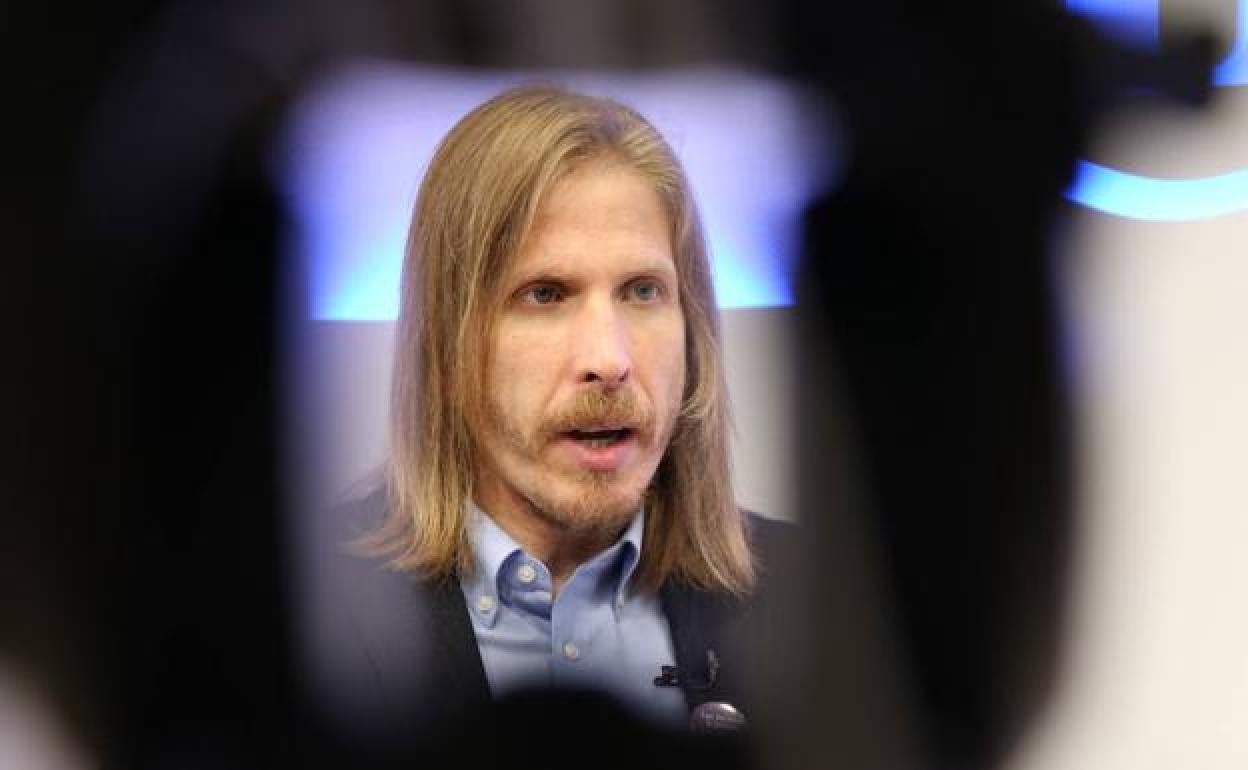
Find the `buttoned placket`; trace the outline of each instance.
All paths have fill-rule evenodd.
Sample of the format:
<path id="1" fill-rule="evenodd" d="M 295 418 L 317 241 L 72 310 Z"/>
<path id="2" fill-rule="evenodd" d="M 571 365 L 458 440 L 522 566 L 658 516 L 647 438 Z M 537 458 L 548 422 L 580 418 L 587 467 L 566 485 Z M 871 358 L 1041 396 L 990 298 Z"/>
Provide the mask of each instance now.
<path id="1" fill-rule="evenodd" d="M 523 550 L 482 513 L 474 544 L 480 569 L 463 583 L 468 607 L 479 633 L 503 629 L 505 639 L 526 624 L 539 639 L 545 665 L 539 667 L 535 659 L 526 679 L 532 682 L 543 680 L 555 687 L 594 687 L 617 676 L 617 665 L 636 666 L 629 656 L 630 649 L 621 649 L 604 659 L 605 650 L 619 647 L 622 624 L 629 622 L 629 607 L 634 607 L 632 582 L 639 564 L 644 519 L 639 514 L 621 540 L 575 569 L 556 598 L 553 594 L 553 580 L 545 564 Z M 654 611 L 652 601 L 639 597 L 638 616 L 648 624 Z M 509 682 L 524 681 L 526 676 L 511 668 L 514 673 L 495 682 L 505 692 Z M 493 666 L 507 666 L 507 657 L 493 657 L 484 661 L 491 677 L 498 673 Z M 638 680 L 643 694 L 651 688 L 649 665 Z"/>

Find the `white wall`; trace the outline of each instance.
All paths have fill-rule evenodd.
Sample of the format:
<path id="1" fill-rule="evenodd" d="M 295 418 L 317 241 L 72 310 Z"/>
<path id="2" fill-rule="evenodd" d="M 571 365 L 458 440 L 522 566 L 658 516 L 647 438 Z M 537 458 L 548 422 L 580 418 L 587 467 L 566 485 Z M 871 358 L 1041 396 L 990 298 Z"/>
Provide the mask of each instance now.
<path id="1" fill-rule="evenodd" d="M 1071 314 L 1079 339 L 1078 388 L 1083 486 L 1080 503 L 1078 563 L 1061 687 L 1048 715 L 1013 762 L 1011 770 L 1175 770 L 1237 770 L 1248 767 L 1248 211 L 1201 221 L 1164 223 L 1135 221 L 1086 211 L 1079 214 L 1066 262 Z M 1248 87 L 1225 89 L 1216 110 L 1203 116 L 1174 112 L 1121 115 L 1095 152 L 1117 167 L 1160 176 L 1201 176 L 1248 167 Z"/>

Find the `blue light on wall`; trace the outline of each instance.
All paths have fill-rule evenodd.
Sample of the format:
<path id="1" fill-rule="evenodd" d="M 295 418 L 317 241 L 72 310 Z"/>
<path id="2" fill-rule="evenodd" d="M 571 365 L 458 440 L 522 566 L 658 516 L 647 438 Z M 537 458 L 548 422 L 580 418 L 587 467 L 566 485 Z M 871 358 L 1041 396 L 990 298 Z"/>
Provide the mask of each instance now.
<path id="1" fill-rule="evenodd" d="M 1142 47 L 1152 47 L 1160 42 L 1160 0 L 1066 0 L 1066 7 L 1074 13 L 1087 17 L 1096 22 L 1099 27 L 1114 36 Z"/>
<path id="2" fill-rule="evenodd" d="M 1067 192 L 1069 199 L 1088 207 L 1123 217 L 1161 221 L 1188 221 L 1225 215 L 1248 209 L 1248 169 L 1207 177 L 1184 179 L 1157 178 L 1114 169 L 1083 159 L 1077 166 L 1075 181 Z M 1093 19 L 1106 30 L 1141 47 L 1156 47 L 1160 37 L 1160 0 L 1066 0 L 1068 9 Z M 1220 87 L 1248 85 L 1248 0 L 1238 0 L 1231 52 L 1214 68 L 1213 83 Z"/>
<path id="3" fill-rule="evenodd" d="M 1248 0 L 1240 0 L 1236 10 L 1235 35 L 1230 54 L 1214 68 L 1214 84 L 1224 87 L 1248 85 Z"/>
<path id="4" fill-rule="evenodd" d="M 288 134 L 279 171 L 297 223 L 297 256 L 308 268 L 311 315 L 320 320 L 391 320 L 397 316 L 403 250 L 411 207 L 427 161 L 438 141 L 464 113 L 524 76 L 518 73 L 477 74 L 452 71 L 368 66 L 340 73 L 299 108 Z M 820 159 L 828 127 L 812 125 L 812 112 L 791 87 L 763 78 L 722 71 L 654 76 L 607 76 L 570 73 L 556 79 L 576 89 L 613 96 L 638 108 L 652 120 L 678 152 L 694 187 L 710 248 L 718 302 L 728 308 L 785 306 L 793 303 L 792 270 L 796 263 L 800 217 L 807 202 L 825 185 L 830 164 Z"/>
<path id="5" fill-rule="evenodd" d="M 1221 216 L 1248 209 L 1248 169 L 1216 176 L 1193 179 L 1164 179 L 1131 174 L 1086 161 L 1079 161 L 1075 183 L 1067 193 L 1071 199 L 1088 207 L 1119 216 L 1156 221 L 1188 221 Z"/>
<path id="6" fill-rule="evenodd" d="M 1073 12 L 1093 20 L 1101 29 L 1126 41 L 1143 48 L 1155 48 L 1160 44 L 1161 28 L 1161 0 L 1066 0 L 1066 7 Z M 1248 85 L 1248 0 L 1237 0 L 1231 49 L 1221 62 L 1216 65 L 1213 75 L 1214 84 L 1221 87 Z"/>

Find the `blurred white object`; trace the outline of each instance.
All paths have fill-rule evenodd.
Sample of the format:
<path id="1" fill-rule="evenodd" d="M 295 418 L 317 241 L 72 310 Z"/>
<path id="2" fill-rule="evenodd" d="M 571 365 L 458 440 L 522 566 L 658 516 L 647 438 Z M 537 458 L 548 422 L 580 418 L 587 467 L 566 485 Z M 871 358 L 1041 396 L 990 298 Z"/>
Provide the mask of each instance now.
<path id="1" fill-rule="evenodd" d="M 1046 720 L 1035 726 L 1026 745 L 1011 764 L 1011 770 L 1144 770 L 1151 769 L 1243 770 L 1248 759 L 1248 212 L 1179 223 L 1145 222 L 1079 211 L 1065 262 L 1075 353 L 1082 481 L 1077 562 L 1062 679 Z M 1172 110 L 1124 115 L 1095 152 L 1121 166 L 1159 175 L 1192 176 L 1248 167 L 1248 88 L 1223 89 L 1215 106 L 1204 116 Z"/>
<path id="2" fill-rule="evenodd" d="M 86 760 L 55 715 L 32 686 L 0 661 L 0 768 L 7 770 L 84 770 L 95 765 Z"/>

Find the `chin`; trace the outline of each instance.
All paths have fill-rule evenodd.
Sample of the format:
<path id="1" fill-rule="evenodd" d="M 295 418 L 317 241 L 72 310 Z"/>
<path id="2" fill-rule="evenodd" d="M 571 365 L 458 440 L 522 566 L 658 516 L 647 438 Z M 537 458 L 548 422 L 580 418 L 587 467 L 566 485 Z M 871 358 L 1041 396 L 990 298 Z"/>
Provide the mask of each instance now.
<path id="1" fill-rule="evenodd" d="M 557 485 L 560 489 L 554 494 L 538 494 L 530 498 L 532 503 L 551 520 L 569 529 L 580 531 L 600 531 L 620 529 L 626 526 L 640 508 L 644 498 L 645 486 L 627 480 L 592 477 L 570 483 L 564 482 Z"/>

